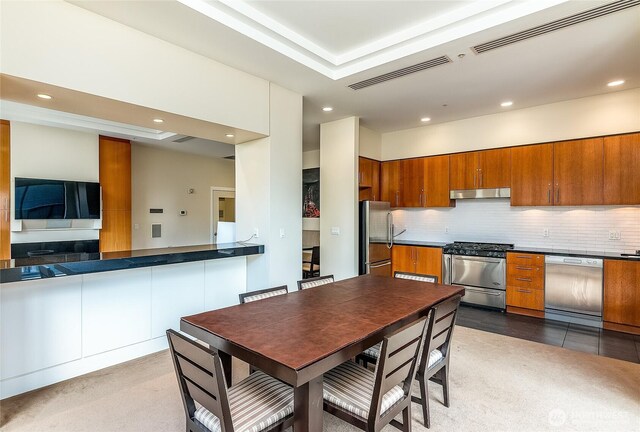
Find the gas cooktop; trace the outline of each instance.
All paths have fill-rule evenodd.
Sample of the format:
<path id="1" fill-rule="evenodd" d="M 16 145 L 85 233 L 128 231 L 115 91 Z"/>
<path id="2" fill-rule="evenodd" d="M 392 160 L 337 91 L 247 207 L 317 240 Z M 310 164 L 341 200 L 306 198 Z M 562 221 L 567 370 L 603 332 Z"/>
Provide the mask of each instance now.
<path id="1" fill-rule="evenodd" d="M 445 245 L 442 251 L 447 254 L 493 257 L 502 258 L 506 257 L 506 251 L 510 250 L 514 248 L 513 244 L 490 243 L 468 242 L 462 242 L 456 241 L 456 242 Z"/>

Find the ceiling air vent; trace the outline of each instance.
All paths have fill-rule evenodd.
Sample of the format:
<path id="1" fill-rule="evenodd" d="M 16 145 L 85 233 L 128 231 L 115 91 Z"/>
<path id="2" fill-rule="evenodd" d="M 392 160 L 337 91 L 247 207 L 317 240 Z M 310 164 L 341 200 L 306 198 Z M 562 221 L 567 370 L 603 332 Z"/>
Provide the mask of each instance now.
<path id="1" fill-rule="evenodd" d="M 635 6 L 640 5 L 640 0 L 621 0 L 610 3 L 582 12 L 516 33 L 491 41 L 471 47 L 476 54 L 483 53 L 498 48 L 554 31 L 623 10 Z"/>
<path id="2" fill-rule="evenodd" d="M 347 86 L 354 90 L 358 90 L 377 84 L 408 75 L 444 64 L 451 63 L 451 59 L 447 56 L 442 56 L 421 63 L 410 66 L 365 80 L 349 85 Z"/>
<path id="3" fill-rule="evenodd" d="M 185 136 L 183 137 L 175 140 L 172 142 L 183 143 L 187 141 L 189 141 L 195 138 L 191 136 Z"/>

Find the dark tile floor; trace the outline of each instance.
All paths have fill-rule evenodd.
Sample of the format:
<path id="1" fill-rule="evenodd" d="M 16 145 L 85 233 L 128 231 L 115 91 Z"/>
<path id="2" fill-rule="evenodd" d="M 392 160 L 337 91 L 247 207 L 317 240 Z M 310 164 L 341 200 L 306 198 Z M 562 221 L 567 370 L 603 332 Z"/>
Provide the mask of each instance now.
<path id="1" fill-rule="evenodd" d="M 585 352 L 632 362 L 640 364 L 640 336 L 557 321 L 541 319 L 462 305 L 458 314 L 457 324 L 462 326 L 504 335 Z"/>

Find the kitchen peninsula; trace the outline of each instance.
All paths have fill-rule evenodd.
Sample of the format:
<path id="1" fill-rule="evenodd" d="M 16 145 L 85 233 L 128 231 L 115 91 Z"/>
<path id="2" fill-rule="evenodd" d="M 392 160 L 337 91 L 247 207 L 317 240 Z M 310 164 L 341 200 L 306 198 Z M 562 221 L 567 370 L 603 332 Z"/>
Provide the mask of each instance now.
<path id="1" fill-rule="evenodd" d="M 178 328 L 180 316 L 231 306 L 237 303 L 238 294 L 247 291 L 247 256 L 264 254 L 264 245 L 231 243 L 221 245 L 205 245 L 94 254 L 84 254 L 82 261 L 66 262 L 60 257 L 37 257 L 2 261 L 0 296 L 0 342 L 3 348 L 1 353 L 0 398 L 4 398 L 158 351 L 166 348 L 166 328 Z"/>

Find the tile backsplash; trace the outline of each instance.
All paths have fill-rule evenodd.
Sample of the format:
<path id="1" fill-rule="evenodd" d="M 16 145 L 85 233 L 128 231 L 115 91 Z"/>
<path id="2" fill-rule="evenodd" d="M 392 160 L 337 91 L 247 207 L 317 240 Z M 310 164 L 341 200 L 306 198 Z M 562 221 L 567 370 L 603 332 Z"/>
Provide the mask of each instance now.
<path id="1" fill-rule="evenodd" d="M 456 208 L 438 209 L 401 209 L 393 211 L 396 232 L 406 229 L 397 239 L 450 242 L 455 241 L 469 241 L 513 243 L 519 246 L 524 246 L 604 252 L 632 252 L 640 248 L 640 206 L 591 206 L 569 207 L 511 207 L 508 199 L 485 199 L 483 200 L 458 200 Z M 619 240 L 609 240 L 611 230 L 615 233 L 619 232 Z M 544 237 L 547 229 L 549 235 Z"/>

